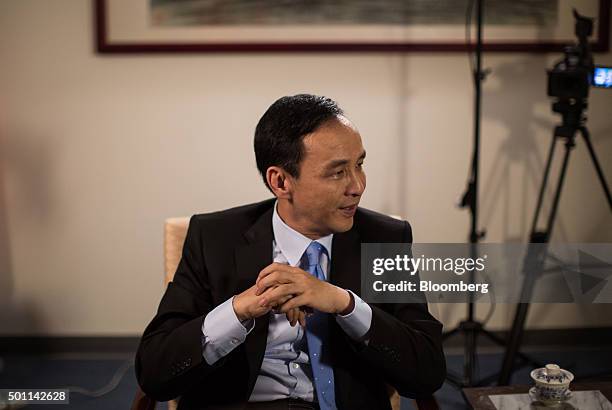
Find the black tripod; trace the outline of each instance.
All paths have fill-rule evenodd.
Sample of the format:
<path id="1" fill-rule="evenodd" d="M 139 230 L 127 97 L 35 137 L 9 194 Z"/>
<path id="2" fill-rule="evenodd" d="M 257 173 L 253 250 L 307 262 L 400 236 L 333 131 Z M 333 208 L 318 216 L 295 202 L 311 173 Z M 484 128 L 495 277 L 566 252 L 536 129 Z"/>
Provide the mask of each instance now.
<path id="1" fill-rule="evenodd" d="M 571 151 L 575 145 L 576 132 L 580 132 L 585 142 L 611 210 L 612 210 L 612 201 L 610 192 L 590 139 L 583 112 L 587 107 L 586 99 L 575 99 L 567 98 L 553 103 L 553 111 L 562 114 L 562 125 L 556 127 L 550 148 L 534 217 L 531 228 L 530 243 L 548 243 L 551 236 Z M 516 355 L 522 356 L 519 351 L 524 330 L 524 326 L 528 311 L 529 303 L 519 303 L 516 312 L 498 381 L 498 385 L 508 385 L 514 368 Z M 539 232 L 536 228 L 542 205 L 557 140 L 565 142 L 565 153 L 557 184 L 551 209 L 547 222 L 545 230 Z M 535 267 L 532 273 L 526 272 L 521 300 L 529 300 L 536 280 L 543 267 L 547 247 L 531 247 L 536 251 L 528 252 L 524 266 Z"/>
<path id="2" fill-rule="evenodd" d="M 470 249 L 471 257 L 475 259 L 477 254 L 476 244 L 484 236 L 484 232 L 478 231 L 478 191 L 479 169 L 480 135 L 481 100 L 481 88 L 485 75 L 482 69 L 482 30 L 483 0 L 476 0 L 477 29 L 476 56 L 476 65 L 473 72 L 475 89 L 474 114 L 474 148 L 471 166 L 471 172 L 467 188 L 460 205 L 462 207 L 468 207 L 471 215 L 471 229 L 469 238 L 471 245 Z M 470 293 L 467 308 L 467 319 L 463 321 L 454 329 L 444 334 L 443 338 L 446 339 L 456 334 L 460 333 L 464 335 L 464 371 L 463 376 L 458 376 L 448 372 L 447 380 L 458 387 L 473 386 L 476 357 L 477 334 L 483 333 L 497 343 L 504 343 L 497 336 L 483 329 L 482 324 L 474 320 L 474 297 Z M 469 277 L 470 283 L 474 283 L 474 272 L 470 270 Z"/>
<path id="3" fill-rule="evenodd" d="M 471 228 L 469 237 L 470 243 L 470 255 L 472 259 L 477 259 L 477 244 L 485 235 L 485 231 L 478 231 L 478 192 L 479 170 L 480 136 L 481 101 L 482 85 L 487 73 L 482 68 L 482 50 L 483 0 L 475 0 L 477 36 L 475 52 L 476 62 L 473 72 L 475 89 L 474 114 L 474 148 L 471 166 L 471 172 L 467 187 L 459 207 L 468 207 L 471 215 Z M 506 346 L 506 341 L 485 329 L 482 323 L 475 320 L 474 311 L 474 295 L 470 292 L 467 307 L 467 318 L 461 322 L 456 328 L 446 332 L 443 336 L 444 340 L 459 333 L 464 334 L 464 370 L 462 376 L 447 372 L 447 379 L 450 383 L 458 387 L 465 387 L 488 383 L 495 380 L 496 375 L 477 381 L 475 379 L 477 339 L 480 334 L 487 337 L 500 346 Z M 518 355 L 524 360 L 535 365 L 540 365 L 519 351 Z M 475 279 L 474 271 L 472 269 L 469 273 L 469 283 L 474 283 Z"/>
<path id="4" fill-rule="evenodd" d="M 477 231 L 478 221 L 478 189 L 479 167 L 480 137 L 481 97 L 481 88 L 485 75 L 482 69 L 482 30 L 483 0 L 476 0 L 477 29 L 476 56 L 476 66 L 473 72 L 475 89 L 474 126 L 474 148 L 471 166 L 471 172 L 467 188 L 460 205 L 462 207 L 468 207 L 471 215 L 470 248 L 471 257 L 476 259 L 476 245 L 485 233 Z M 467 319 L 463 321 L 454 329 L 442 335 L 444 340 L 458 333 L 462 333 L 464 337 L 464 371 L 462 377 L 448 372 L 447 377 L 448 381 L 458 387 L 473 386 L 476 357 L 476 346 L 478 334 L 482 332 L 497 342 L 501 342 L 496 336 L 484 330 L 482 324 L 474 320 L 474 311 L 473 294 L 470 293 L 467 308 Z M 469 274 L 470 283 L 474 283 L 474 273 L 472 269 Z"/>

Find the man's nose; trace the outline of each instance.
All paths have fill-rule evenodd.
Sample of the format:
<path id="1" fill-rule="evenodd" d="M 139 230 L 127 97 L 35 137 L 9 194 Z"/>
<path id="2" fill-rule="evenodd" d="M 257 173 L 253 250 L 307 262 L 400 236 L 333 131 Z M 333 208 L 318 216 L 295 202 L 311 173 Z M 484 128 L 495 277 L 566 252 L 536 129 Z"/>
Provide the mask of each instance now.
<path id="1" fill-rule="evenodd" d="M 347 195 L 356 196 L 361 196 L 365 189 L 365 176 L 363 173 L 351 172 L 349 183 L 347 187 Z"/>

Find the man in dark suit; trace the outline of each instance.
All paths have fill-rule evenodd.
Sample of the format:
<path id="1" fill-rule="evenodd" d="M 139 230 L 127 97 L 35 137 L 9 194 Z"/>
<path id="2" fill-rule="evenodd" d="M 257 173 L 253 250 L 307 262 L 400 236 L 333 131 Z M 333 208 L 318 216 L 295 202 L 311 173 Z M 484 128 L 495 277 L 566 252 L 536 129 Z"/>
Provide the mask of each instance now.
<path id="1" fill-rule="evenodd" d="M 390 409 L 387 384 L 408 397 L 428 396 L 440 387 L 446 374 L 441 342 L 441 324 L 430 315 L 425 304 L 368 304 L 360 298 L 360 243 L 412 243 L 410 224 L 358 207 L 366 183 L 363 165 L 365 154 L 360 135 L 335 102 L 327 98 L 304 94 L 278 99 L 261 118 L 256 128 L 254 145 L 258 169 L 275 199 L 209 214 L 196 215 L 191 218 L 181 260 L 173 281 L 168 286 L 156 315 L 145 331 L 137 353 L 136 370 L 139 383 L 146 394 L 162 402 L 180 396 L 179 408 L 226 409 Z"/>

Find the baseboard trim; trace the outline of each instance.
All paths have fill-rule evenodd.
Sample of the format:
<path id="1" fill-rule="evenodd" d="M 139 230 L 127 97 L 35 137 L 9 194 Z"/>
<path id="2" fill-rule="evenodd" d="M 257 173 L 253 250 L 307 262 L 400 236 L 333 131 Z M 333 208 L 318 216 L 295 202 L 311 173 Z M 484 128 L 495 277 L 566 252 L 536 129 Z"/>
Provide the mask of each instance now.
<path id="1" fill-rule="evenodd" d="M 522 347 L 528 348 L 550 346 L 567 347 L 607 347 L 612 346 L 612 327 L 595 327 L 593 328 L 546 329 L 532 329 L 524 331 Z M 463 337 L 454 335 L 444 341 L 444 346 L 450 348 L 463 346 Z M 499 346 L 485 336 L 480 334 L 478 341 L 478 346 L 488 347 Z M 503 340 L 509 340 L 509 331 L 492 331 L 492 333 Z"/>
<path id="2" fill-rule="evenodd" d="M 101 337 L 69 337 L 19 336 L 0 336 L 0 351 L 4 354 L 46 354 L 69 353 L 132 353 L 136 351 L 139 343 L 139 336 Z M 612 346 L 612 328 L 596 328 L 544 329 L 525 330 L 522 347 L 529 348 L 549 346 L 570 347 L 607 347 Z M 456 335 L 444 341 L 445 348 L 453 348 L 463 346 L 463 337 Z M 484 336 L 479 336 L 478 345 L 484 347 L 498 346 Z M 506 341 L 508 337 L 508 331 L 493 331 L 493 333 Z"/>
<path id="3" fill-rule="evenodd" d="M 7 354 L 47 354 L 70 353 L 131 353 L 136 351 L 138 346 L 139 340 L 139 336 L 103 337 L 64 337 L 24 336 L 12 336 L 8 337 L 0 337 L 0 352 Z"/>

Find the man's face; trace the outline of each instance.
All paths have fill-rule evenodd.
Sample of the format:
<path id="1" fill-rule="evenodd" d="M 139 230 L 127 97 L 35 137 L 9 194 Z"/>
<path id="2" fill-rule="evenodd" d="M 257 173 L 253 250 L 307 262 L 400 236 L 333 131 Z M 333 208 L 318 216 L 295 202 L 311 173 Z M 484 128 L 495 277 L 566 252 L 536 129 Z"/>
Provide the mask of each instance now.
<path id="1" fill-rule="evenodd" d="M 324 236 L 329 234 L 348 231 L 353 226 L 353 217 L 366 185 L 366 178 L 363 168 L 365 154 L 360 135 L 345 117 L 339 117 L 324 124 L 317 130 L 303 138 L 304 154 L 299 169 L 299 178 L 291 178 L 291 197 L 289 201 L 291 210 L 291 219 L 296 229 L 306 236 L 313 238 Z"/>

